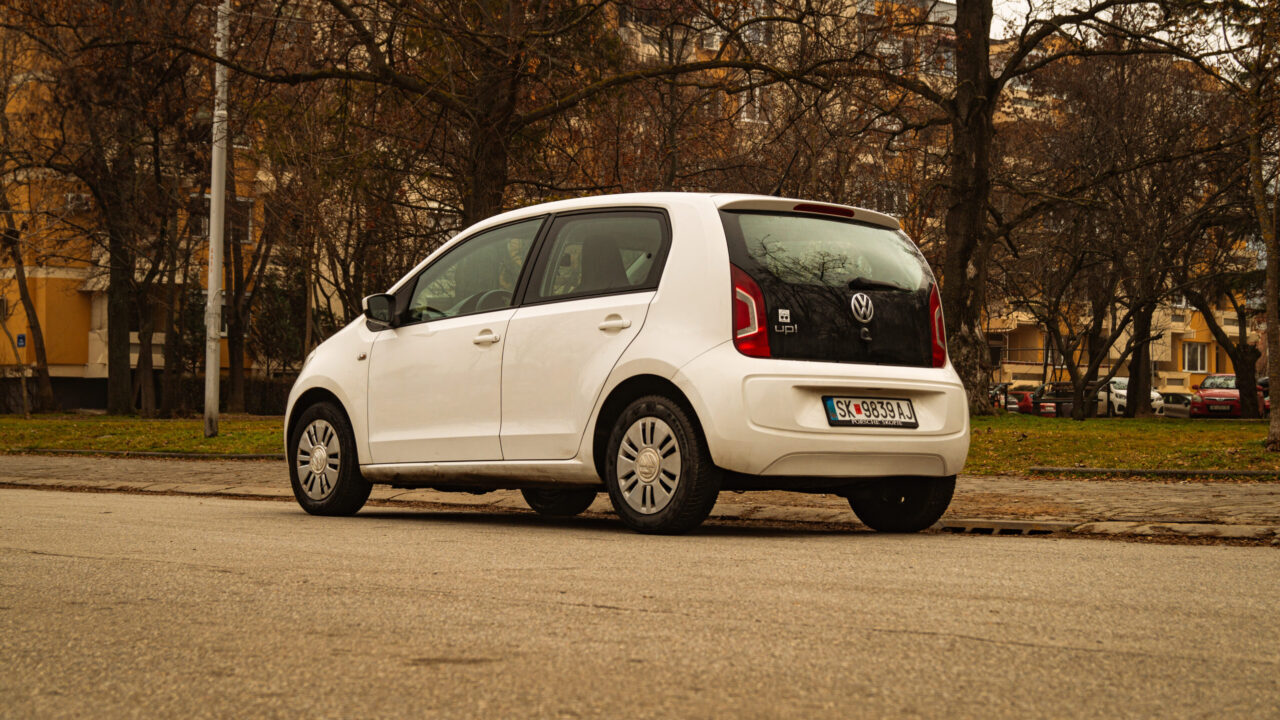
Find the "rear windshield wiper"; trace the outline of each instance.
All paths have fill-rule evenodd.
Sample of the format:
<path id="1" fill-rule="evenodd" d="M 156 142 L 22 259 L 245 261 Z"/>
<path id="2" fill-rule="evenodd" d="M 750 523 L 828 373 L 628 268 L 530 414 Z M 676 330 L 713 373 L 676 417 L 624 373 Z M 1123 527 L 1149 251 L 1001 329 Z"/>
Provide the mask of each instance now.
<path id="1" fill-rule="evenodd" d="M 849 281 L 847 285 L 850 290 L 870 289 L 891 290 L 906 292 L 911 292 L 911 289 L 903 287 L 892 282 L 877 280 L 865 277 L 855 277 Z"/>

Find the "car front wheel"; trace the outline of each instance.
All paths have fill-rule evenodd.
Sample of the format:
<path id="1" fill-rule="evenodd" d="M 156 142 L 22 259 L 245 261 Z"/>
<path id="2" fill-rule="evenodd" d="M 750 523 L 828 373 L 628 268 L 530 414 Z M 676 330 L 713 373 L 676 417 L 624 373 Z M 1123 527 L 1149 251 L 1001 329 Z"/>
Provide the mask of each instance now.
<path id="1" fill-rule="evenodd" d="M 938 521 L 949 506 L 955 487 L 955 476 L 935 478 L 891 479 L 879 481 L 848 498 L 854 512 L 861 522 L 876 531 L 894 533 L 913 533 L 926 529 Z"/>
<path id="2" fill-rule="evenodd" d="M 635 530 L 647 533 L 676 534 L 685 532 L 699 525 L 709 514 L 715 503 L 721 484 L 721 472 L 712 462 L 706 444 L 689 412 L 671 399 L 659 394 L 638 398 L 628 406 L 615 422 L 607 447 L 605 483 L 614 509 L 625 524 Z"/>
<path id="3" fill-rule="evenodd" d="M 373 486 L 361 475 L 352 431 L 344 413 L 332 403 L 321 402 L 304 410 L 298 420 L 290 439 L 290 479 L 295 498 L 304 510 L 315 515 L 340 516 L 355 514 L 365 503 Z"/>

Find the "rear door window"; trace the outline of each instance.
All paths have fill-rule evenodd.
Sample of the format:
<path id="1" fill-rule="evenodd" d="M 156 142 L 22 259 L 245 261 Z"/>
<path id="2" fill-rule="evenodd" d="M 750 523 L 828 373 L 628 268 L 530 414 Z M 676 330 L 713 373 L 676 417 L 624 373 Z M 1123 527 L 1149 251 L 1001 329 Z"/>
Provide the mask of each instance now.
<path id="1" fill-rule="evenodd" d="M 665 215 L 659 211 L 637 210 L 619 210 L 559 216 L 555 219 L 535 265 L 525 299 L 529 303 L 652 289 L 657 287 L 669 243 L 669 232 Z"/>

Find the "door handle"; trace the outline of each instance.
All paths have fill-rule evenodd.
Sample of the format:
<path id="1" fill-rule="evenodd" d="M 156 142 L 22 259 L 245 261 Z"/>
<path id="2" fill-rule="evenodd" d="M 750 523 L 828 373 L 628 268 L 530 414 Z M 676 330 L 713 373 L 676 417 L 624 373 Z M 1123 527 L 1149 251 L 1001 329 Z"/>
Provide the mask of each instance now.
<path id="1" fill-rule="evenodd" d="M 618 330 L 629 328 L 632 324 L 629 319 L 624 319 L 616 314 L 611 314 L 601 323 L 597 326 L 601 331 Z"/>
<path id="2" fill-rule="evenodd" d="M 473 343 L 477 345 L 493 344 L 498 342 L 501 336 L 486 329 L 473 338 Z"/>

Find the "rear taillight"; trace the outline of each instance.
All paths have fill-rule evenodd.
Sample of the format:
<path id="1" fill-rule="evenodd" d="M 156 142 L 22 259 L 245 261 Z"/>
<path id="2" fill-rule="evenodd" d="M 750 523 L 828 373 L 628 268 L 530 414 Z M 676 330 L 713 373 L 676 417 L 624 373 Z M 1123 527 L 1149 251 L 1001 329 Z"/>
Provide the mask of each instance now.
<path id="1" fill-rule="evenodd" d="M 763 294 L 757 283 L 745 272 L 736 266 L 731 265 L 731 273 L 734 343 L 739 352 L 745 355 L 755 357 L 771 357 L 770 351 Z"/>
<path id="2" fill-rule="evenodd" d="M 947 358 L 946 335 L 942 307 L 936 282 L 931 288 L 929 299 L 929 310 L 931 322 L 932 348 L 932 366 L 940 368 L 946 366 Z"/>

